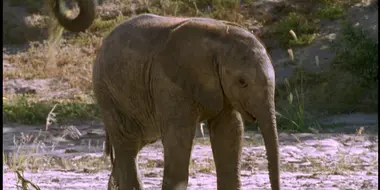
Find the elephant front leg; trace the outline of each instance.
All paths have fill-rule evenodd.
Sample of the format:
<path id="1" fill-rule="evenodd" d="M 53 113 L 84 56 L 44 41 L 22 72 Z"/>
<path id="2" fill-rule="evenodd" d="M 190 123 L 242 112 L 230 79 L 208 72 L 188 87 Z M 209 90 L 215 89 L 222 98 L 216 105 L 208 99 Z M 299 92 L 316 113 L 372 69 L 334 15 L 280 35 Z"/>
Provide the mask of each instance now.
<path id="1" fill-rule="evenodd" d="M 191 154 L 193 139 L 195 135 L 195 130 L 196 124 L 190 125 L 186 122 L 183 122 L 187 124 L 171 125 L 167 126 L 162 139 L 163 144 L 164 148 L 164 175 L 163 179 L 162 190 L 187 190 L 189 171 L 189 165 Z"/>
<path id="2" fill-rule="evenodd" d="M 137 145 L 133 146 L 134 141 L 128 141 L 121 146 L 115 146 L 115 164 L 112 169 L 111 175 L 109 179 L 108 190 L 142 190 L 142 184 L 139 176 L 137 164 L 137 154 L 140 149 Z"/>
<path id="3" fill-rule="evenodd" d="M 216 168 L 217 178 L 217 190 L 238 190 L 241 188 L 240 177 L 240 160 L 242 148 L 243 123 L 240 115 L 237 111 L 229 110 L 228 111 L 224 111 L 215 118 L 209 120 L 209 130 L 212 149 Z"/>

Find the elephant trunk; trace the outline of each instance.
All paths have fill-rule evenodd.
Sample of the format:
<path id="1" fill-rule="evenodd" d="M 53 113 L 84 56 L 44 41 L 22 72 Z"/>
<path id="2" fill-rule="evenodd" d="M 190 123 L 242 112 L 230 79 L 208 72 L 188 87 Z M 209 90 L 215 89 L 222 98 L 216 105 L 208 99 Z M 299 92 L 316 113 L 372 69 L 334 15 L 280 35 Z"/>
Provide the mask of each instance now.
<path id="1" fill-rule="evenodd" d="M 76 18 L 72 19 L 68 18 L 65 14 L 61 12 L 60 0 L 50 0 L 53 12 L 59 23 L 67 30 L 73 32 L 81 32 L 85 30 L 90 27 L 95 18 L 96 7 L 95 2 L 94 0 L 76 0 L 77 3 L 80 10 L 79 14 Z"/>
<path id="2" fill-rule="evenodd" d="M 278 138 L 276 120 L 274 105 L 274 101 L 271 101 L 268 106 L 263 106 L 266 107 L 258 116 L 257 114 L 257 119 L 259 123 L 259 127 L 264 139 L 268 163 L 269 176 L 272 190 L 280 190 L 280 184 L 279 157 L 279 153 Z"/>

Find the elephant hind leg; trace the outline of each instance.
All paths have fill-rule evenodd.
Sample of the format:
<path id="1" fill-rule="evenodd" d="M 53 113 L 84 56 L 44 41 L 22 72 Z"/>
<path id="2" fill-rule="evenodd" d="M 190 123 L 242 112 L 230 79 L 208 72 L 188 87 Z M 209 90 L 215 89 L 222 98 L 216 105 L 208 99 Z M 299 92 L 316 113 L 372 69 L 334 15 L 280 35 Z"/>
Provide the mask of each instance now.
<path id="1" fill-rule="evenodd" d="M 133 120 L 128 118 L 122 114 L 113 106 L 112 102 L 104 102 L 104 98 L 103 101 L 99 103 L 101 110 L 106 132 L 108 144 L 107 151 L 106 151 L 111 157 L 112 166 L 112 170 L 111 175 L 109 180 L 108 189 L 113 190 L 117 189 L 120 190 L 138 190 L 142 189 L 142 185 L 138 174 L 137 159 L 138 152 L 140 151 L 143 146 L 142 143 L 141 138 L 138 134 L 134 133 L 126 129 L 135 129 L 137 132 L 138 127 Z M 113 154 L 114 152 L 114 158 L 112 154 Z"/>

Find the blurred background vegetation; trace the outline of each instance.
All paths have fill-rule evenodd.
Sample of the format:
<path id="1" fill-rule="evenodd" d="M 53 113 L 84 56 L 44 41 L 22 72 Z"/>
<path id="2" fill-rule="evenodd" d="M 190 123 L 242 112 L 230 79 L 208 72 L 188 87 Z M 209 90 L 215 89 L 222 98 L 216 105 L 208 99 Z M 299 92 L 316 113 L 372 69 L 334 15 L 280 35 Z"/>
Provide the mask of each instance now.
<path id="1" fill-rule="evenodd" d="M 43 0 L 4 0 L 3 5 L 3 45 L 4 79 L 3 113 L 4 122 L 31 124 L 46 123 L 46 116 L 56 103 L 57 122 L 70 122 L 80 120 L 99 120 L 99 111 L 92 98 L 91 85 L 91 72 L 93 60 L 104 37 L 116 26 L 132 16 L 143 13 L 152 13 L 162 15 L 207 17 L 231 21 L 240 24 L 263 40 L 272 56 L 277 75 L 281 75 L 282 70 L 276 68 L 292 69 L 292 73 L 278 82 L 276 96 L 279 129 L 290 131 L 307 131 L 324 127 L 319 124 L 318 119 L 326 115 L 357 112 L 377 112 L 377 99 L 378 41 L 371 36 L 370 32 L 350 21 L 350 12 L 357 3 L 364 3 L 359 0 L 348 1 L 344 0 L 317 0 L 303 1 L 299 0 L 281 1 L 235 0 L 112 0 L 98 1 L 98 14 L 94 23 L 86 32 L 75 34 L 64 31 L 55 51 L 49 54 L 49 28 L 52 22 L 43 6 Z M 316 43 L 329 47 L 330 59 L 321 59 L 322 55 L 314 52 Z M 371 10 L 375 8 L 377 20 L 377 5 L 369 5 L 364 9 L 371 14 Z M 337 36 L 332 40 L 323 40 L 326 32 Z M 247 129 L 255 129 L 255 125 L 249 125 Z M 281 61 L 280 54 L 287 61 Z"/>

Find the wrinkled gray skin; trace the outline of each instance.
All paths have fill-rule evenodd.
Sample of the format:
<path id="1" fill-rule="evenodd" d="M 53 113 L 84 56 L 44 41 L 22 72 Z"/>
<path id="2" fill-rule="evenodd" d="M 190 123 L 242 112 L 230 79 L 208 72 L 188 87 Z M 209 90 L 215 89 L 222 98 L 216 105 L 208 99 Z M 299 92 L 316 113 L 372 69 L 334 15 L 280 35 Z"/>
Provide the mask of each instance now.
<path id="1" fill-rule="evenodd" d="M 138 152 L 146 145 L 162 138 L 164 149 L 164 173 L 162 190 L 186 189 L 188 184 L 189 164 L 194 134 L 201 121 L 208 121 L 212 149 L 216 167 L 218 190 L 234 190 L 241 189 L 240 174 L 240 161 L 242 148 L 243 118 L 253 123 L 257 117 L 263 135 L 267 152 L 270 182 L 273 190 L 280 190 L 278 141 L 277 134 L 274 99 L 275 75 L 271 61 L 262 43 L 250 32 L 229 23 L 205 18 L 189 18 L 165 17 L 148 14 L 144 14 L 128 20 L 116 28 L 104 41 L 93 68 L 93 78 L 94 92 L 101 109 L 107 135 L 107 153 L 111 155 L 113 167 L 109 183 L 109 189 L 115 186 L 122 190 L 142 189 L 136 162 Z"/>

